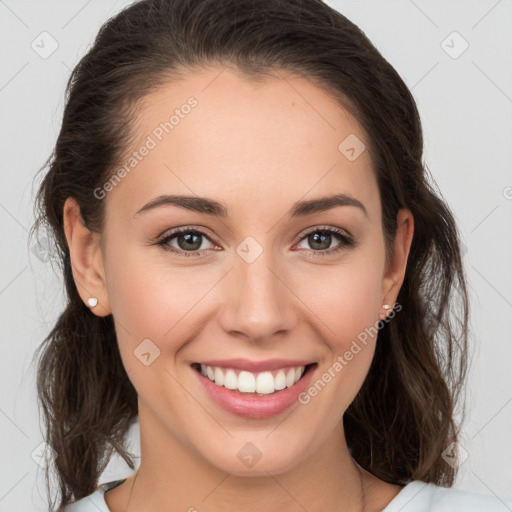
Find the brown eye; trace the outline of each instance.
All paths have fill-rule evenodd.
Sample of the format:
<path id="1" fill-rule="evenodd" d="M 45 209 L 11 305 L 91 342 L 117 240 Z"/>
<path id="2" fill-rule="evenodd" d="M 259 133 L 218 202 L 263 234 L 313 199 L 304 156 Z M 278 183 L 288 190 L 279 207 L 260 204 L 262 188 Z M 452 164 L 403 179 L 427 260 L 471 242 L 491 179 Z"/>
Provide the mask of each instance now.
<path id="1" fill-rule="evenodd" d="M 356 242 L 354 238 L 343 231 L 335 228 L 317 229 L 305 234 L 297 246 L 315 255 L 315 256 L 328 255 L 345 248 L 349 248 L 355 246 Z M 305 243 L 308 246 L 300 246 Z"/>
<path id="2" fill-rule="evenodd" d="M 307 240 L 311 248 L 317 250 L 325 250 L 329 249 L 333 240 L 332 235 L 327 232 L 316 232 L 308 236 Z"/>
<path id="3" fill-rule="evenodd" d="M 179 229 L 181 230 L 176 230 L 166 235 L 156 243 L 164 249 L 164 250 L 184 256 L 200 256 L 205 254 L 201 254 L 215 246 L 207 235 L 201 231 L 189 229 Z M 209 247 L 207 243 L 211 244 Z"/>
<path id="4" fill-rule="evenodd" d="M 175 238 L 180 249 L 185 250 L 193 250 L 191 251 L 199 250 L 202 244 L 202 235 L 194 233 L 188 233 L 184 234 L 180 234 L 174 237 Z"/>

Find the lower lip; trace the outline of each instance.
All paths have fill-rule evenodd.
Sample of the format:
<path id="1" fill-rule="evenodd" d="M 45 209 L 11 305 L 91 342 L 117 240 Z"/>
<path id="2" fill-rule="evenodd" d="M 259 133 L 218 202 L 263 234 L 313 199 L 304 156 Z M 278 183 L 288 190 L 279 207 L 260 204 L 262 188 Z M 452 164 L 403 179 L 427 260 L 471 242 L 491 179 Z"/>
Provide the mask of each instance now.
<path id="1" fill-rule="evenodd" d="M 282 413 L 298 401 L 298 396 L 307 388 L 312 375 L 315 371 L 315 367 L 310 367 L 306 373 L 291 387 L 266 395 L 252 395 L 244 394 L 238 391 L 228 389 L 223 386 L 219 386 L 193 368 L 191 369 L 198 377 L 203 387 L 211 398 L 221 407 L 227 411 L 235 415 L 253 419 L 262 419 L 272 417 Z"/>

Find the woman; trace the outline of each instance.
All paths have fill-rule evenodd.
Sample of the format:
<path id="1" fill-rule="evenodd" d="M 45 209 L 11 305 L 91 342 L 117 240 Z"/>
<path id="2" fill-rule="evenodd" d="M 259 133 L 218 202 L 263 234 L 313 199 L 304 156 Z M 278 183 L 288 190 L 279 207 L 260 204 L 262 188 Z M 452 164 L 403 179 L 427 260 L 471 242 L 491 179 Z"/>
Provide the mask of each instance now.
<path id="1" fill-rule="evenodd" d="M 458 429 L 452 414 L 466 375 L 468 306 L 456 225 L 449 209 L 429 183 L 422 161 L 422 130 L 414 100 L 400 77 L 356 26 L 320 1 L 232 0 L 148 0 L 135 3 L 107 22 L 71 76 L 61 132 L 38 196 L 39 224 L 51 226 L 61 258 L 69 303 L 42 347 L 37 386 L 59 484 L 57 511 L 226 510 L 345 510 L 349 511 L 500 510 L 502 499 L 448 489 L 455 481 Z M 138 419 L 141 439 L 141 466 L 128 478 L 98 486 L 98 479 L 115 449 L 135 469 L 125 445 L 127 430 Z"/>

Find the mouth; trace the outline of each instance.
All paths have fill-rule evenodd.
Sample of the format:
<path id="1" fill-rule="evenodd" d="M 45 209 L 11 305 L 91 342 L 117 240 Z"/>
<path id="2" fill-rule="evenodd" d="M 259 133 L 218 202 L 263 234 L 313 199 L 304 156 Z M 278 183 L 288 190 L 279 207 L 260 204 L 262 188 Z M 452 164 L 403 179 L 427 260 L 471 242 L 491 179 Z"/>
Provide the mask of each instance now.
<path id="1" fill-rule="evenodd" d="M 191 365 L 194 370 L 217 386 L 245 396 L 264 396 L 275 395 L 284 390 L 291 388 L 312 371 L 319 364 L 315 362 L 294 366 L 285 365 L 281 366 L 273 364 L 274 368 L 261 371 L 251 371 L 237 367 L 221 366 L 196 362 Z"/>

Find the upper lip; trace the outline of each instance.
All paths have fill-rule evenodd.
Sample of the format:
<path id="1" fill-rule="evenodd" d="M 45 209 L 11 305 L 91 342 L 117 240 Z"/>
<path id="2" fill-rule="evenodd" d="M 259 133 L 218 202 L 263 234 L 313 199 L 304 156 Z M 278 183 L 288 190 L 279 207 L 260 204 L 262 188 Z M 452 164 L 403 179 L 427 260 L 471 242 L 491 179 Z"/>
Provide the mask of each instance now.
<path id="1" fill-rule="evenodd" d="M 314 361 L 281 359 L 272 359 L 260 361 L 253 361 L 241 358 L 237 358 L 235 359 L 224 359 L 201 361 L 197 361 L 198 364 L 215 367 L 238 369 L 247 371 L 254 373 L 273 370 L 290 367 L 299 367 L 314 363 Z"/>

